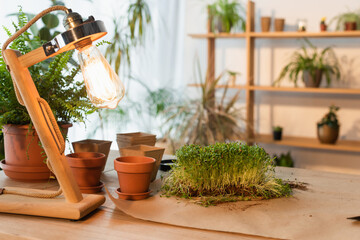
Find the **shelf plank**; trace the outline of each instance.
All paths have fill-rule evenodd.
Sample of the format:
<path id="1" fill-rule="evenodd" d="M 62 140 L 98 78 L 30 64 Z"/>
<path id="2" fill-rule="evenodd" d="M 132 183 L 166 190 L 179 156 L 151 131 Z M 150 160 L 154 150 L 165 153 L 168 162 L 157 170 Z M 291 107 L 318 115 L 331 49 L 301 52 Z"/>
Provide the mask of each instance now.
<path id="1" fill-rule="evenodd" d="M 360 89 L 340 88 L 306 88 L 301 87 L 297 88 L 291 87 L 283 87 L 261 86 L 257 86 L 235 85 L 217 85 L 216 89 L 217 88 L 226 88 L 226 87 L 234 89 L 248 89 L 252 91 L 260 91 L 281 92 L 289 92 L 310 93 L 315 93 L 334 94 L 343 94 L 360 95 Z M 189 87 L 201 87 L 201 85 L 199 84 L 188 84 Z"/>
<path id="2" fill-rule="evenodd" d="M 338 94 L 353 94 L 355 95 L 360 94 L 360 89 L 342 88 L 309 88 L 301 87 L 297 88 L 291 87 L 282 87 L 262 86 L 249 86 L 250 90 L 259 91 L 264 91 L 285 92 L 292 92 L 313 93 L 317 93 Z"/>
<path id="3" fill-rule="evenodd" d="M 216 33 L 194 34 L 189 34 L 190 37 L 195 38 L 244 38 L 248 35 L 253 38 L 302 38 L 306 37 L 311 38 L 339 38 L 360 37 L 360 30 L 355 31 L 347 31 L 325 32 L 261 32 L 239 33 Z"/>
<path id="4" fill-rule="evenodd" d="M 260 134 L 256 136 L 254 143 L 262 143 L 278 145 L 284 146 L 288 146 L 306 148 L 317 149 L 328 150 L 339 151 L 356 152 L 360 153 L 360 141 L 338 140 L 336 144 L 324 144 L 320 143 L 318 139 L 314 138 L 300 137 L 296 137 L 284 136 L 281 141 L 274 141 L 272 135 Z"/>
<path id="5" fill-rule="evenodd" d="M 352 37 L 360 37 L 360 31 L 337 31 L 335 32 L 254 32 L 250 33 L 251 38 L 252 37 L 259 38 L 300 38 L 304 37 L 315 38 L 326 38 L 333 37 L 331 38 Z"/>
<path id="6" fill-rule="evenodd" d="M 246 37 L 246 33 L 213 33 L 207 33 L 203 34 L 189 34 L 190 37 L 195 38 L 244 38 Z"/>
<path id="7" fill-rule="evenodd" d="M 226 88 L 226 87 L 230 89 L 245 89 L 248 87 L 245 85 L 228 85 L 220 84 L 215 87 L 217 88 Z M 193 83 L 192 84 L 188 84 L 187 86 L 192 87 L 201 87 L 201 84 L 197 84 Z"/>

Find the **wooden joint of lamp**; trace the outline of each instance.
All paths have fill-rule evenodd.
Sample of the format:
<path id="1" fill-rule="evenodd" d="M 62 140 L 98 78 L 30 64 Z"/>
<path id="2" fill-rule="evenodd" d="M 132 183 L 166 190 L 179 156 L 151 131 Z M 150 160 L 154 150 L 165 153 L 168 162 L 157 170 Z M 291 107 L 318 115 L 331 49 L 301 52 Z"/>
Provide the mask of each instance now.
<path id="1" fill-rule="evenodd" d="M 2 195 L 0 195 L 0 212 L 61 218 L 72 219 L 79 219 L 91 212 L 100 206 L 105 202 L 105 197 L 101 195 L 82 195 L 69 167 L 64 152 L 64 142 L 55 119 L 48 105 L 45 100 L 41 99 L 28 69 L 32 65 L 59 54 L 77 48 L 85 48 L 94 41 L 102 37 L 107 33 L 104 26 L 103 22 L 97 21 L 92 17 L 85 21 L 83 21 L 80 15 L 62 6 L 55 6 L 42 12 L 16 33 L 4 44 L 2 53 L 11 75 L 19 102 L 26 107 L 48 158 L 51 167 L 58 181 L 63 194 L 55 198 L 39 198 L 10 194 L 6 194 L 6 190 L 10 189 L 20 192 L 35 193 L 33 194 L 51 193 L 50 191 L 5 187 Z M 58 35 L 52 40 L 41 47 L 22 56 L 18 50 L 6 49 L 8 44 L 25 31 L 36 21 L 44 15 L 55 10 L 64 10 L 67 14 L 64 23 L 66 31 Z M 119 96 L 113 101 L 111 107 L 119 102 L 122 96 Z M 123 94 L 124 90 L 122 84 L 120 84 L 121 89 L 116 93 Z M 97 107 L 103 107 L 106 105 L 100 105 Z M 120 81 L 117 76 L 116 80 Z"/>

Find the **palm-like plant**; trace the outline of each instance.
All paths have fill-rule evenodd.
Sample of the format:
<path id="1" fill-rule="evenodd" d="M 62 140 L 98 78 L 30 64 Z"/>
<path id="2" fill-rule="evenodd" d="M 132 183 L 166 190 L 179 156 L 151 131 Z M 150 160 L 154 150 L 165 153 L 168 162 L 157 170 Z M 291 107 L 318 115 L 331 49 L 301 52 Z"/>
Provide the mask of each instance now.
<path id="1" fill-rule="evenodd" d="M 241 26 L 242 31 L 245 31 L 245 20 L 241 15 L 241 13 L 244 13 L 244 9 L 242 7 L 239 3 L 235 1 L 229 2 L 229 0 L 217 0 L 216 2 L 208 6 L 210 17 L 212 17 L 213 21 L 212 22 L 212 30 L 214 30 L 216 25 L 220 24 L 222 31 L 226 32 L 230 32 L 232 28 L 238 25 Z"/>
<path id="2" fill-rule="evenodd" d="M 293 82 L 297 87 L 297 81 L 300 73 L 304 81 L 304 73 L 309 74 L 314 80 L 318 72 L 320 72 L 320 80 L 322 74 L 325 74 L 326 79 L 328 87 L 331 83 L 331 75 L 335 75 L 336 79 L 340 79 L 340 72 L 338 60 L 332 48 L 328 47 L 324 49 L 320 52 L 318 50 L 309 40 L 305 39 L 305 43 L 311 48 L 309 49 L 304 45 L 301 47 L 301 51 L 296 51 L 293 55 L 290 62 L 283 68 L 278 79 L 273 84 L 277 84 L 289 74 L 289 80 Z"/>
<path id="3" fill-rule="evenodd" d="M 208 79 L 201 84 L 201 95 L 200 99 L 195 99 L 179 105 L 173 106 L 167 110 L 169 117 L 167 120 L 166 124 L 169 124 L 168 135 L 172 137 L 174 141 L 180 144 L 195 144 L 206 145 L 213 144 L 216 142 L 220 142 L 240 140 L 244 137 L 244 132 L 243 127 L 239 125 L 244 119 L 240 109 L 235 105 L 240 95 L 240 91 L 236 92 L 230 99 L 229 101 L 226 101 L 228 91 L 228 87 L 225 87 L 220 98 L 215 98 L 215 90 L 219 82 L 223 78 L 223 73 L 213 81 L 209 81 Z"/>

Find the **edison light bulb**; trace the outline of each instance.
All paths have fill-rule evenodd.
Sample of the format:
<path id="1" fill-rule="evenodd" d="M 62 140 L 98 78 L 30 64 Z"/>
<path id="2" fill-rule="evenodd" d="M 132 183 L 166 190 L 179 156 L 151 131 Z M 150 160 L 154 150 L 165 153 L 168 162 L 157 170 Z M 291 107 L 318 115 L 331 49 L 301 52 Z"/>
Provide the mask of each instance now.
<path id="1" fill-rule="evenodd" d="M 124 86 L 117 75 L 104 57 L 96 47 L 92 45 L 88 45 L 80 49 L 78 54 L 80 65 L 84 79 L 85 84 L 86 88 L 87 94 L 90 100 L 96 107 L 103 108 L 109 108 L 114 109 L 123 97 L 125 92 Z"/>

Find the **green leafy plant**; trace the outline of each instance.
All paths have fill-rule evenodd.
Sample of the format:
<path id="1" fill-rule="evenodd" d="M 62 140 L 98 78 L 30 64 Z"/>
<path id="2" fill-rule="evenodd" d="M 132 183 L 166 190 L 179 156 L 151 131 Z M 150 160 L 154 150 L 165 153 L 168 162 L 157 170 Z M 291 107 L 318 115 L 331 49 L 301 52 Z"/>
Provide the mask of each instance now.
<path id="1" fill-rule="evenodd" d="M 311 76 L 315 79 L 317 71 L 320 70 L 325 75 L 328 87 L 331 83 L 331 75 L 335 75 L 336 79 L 340 79 L 340 74 L 339 63 L 337 58 L 332 48 L 328 47 L 324 49 L 320 52 L 318 50 L 309 40 L 305 39 L 306 45 L 302 46 L 301 51 L 296 51 L 293 55 L 290 62 L 283 68 L 278 79 L 273 84 L 277 84 L 288 75 L 290 81 L 294 82 L 295 86 L 297 86 L 298 77 L 300 73 L 304 81 L 304 72 L 308 71 Z M 305 46 L 308 45 L 309 49 Z"/>
<path id="2" fill-rule="evenodd" d="M 329 26 L 332 22 L 336 21 L 336 30 L 339 30 L 344 28 L 345 23 L 350 22 L 356 22 L 357 25 L 357 29 L 359 29 L 360 25 L 360 16 L 358 12 L 349 12 L 351 11 L 344 13 L 338 15 L 331 19 Z"/>
<path id="3" fill-rule="evenodd" d="M 283 128 L 280 126 L 274 126 L 273 129 L 273 131 L 277 132 L 281 132 Z"/>
<path id="4" fill-rule="evenodd" d="M 337 128 L 340 126 L 339 123 L 336 113 L 340 108 L 338 106 L 332 105 L 329 108 L 329 112 L 325 114 L 323 118 L 322 118 L 320 122 L 317 123 L 318 127 L 325 125 L 329 125 L 328 126 L 333 128 Z"/>
<path id="5" fill-rule="evenodd" d="M 289 167 L 294 167 L 294 162 L 292 157 L 290 153 L 291 152 L 285 153 L 287 154 L 281 153 L 281 155 L 280 156 L 274 155 L 274 162 L 276 166 Z"/>
<path id="6" fill-rule="evenodd" d="M 127 67 L 131 68 L 131 60 L 130 53 L 132 49 L 137 46 L 144 44 L 144 40 L 146 35 L 147 28 L 151 29 L 151 23 L 152 19 L 148 4 L 145 0 L 136 0 L 131 3 L 127 9 L 127 16 L 118 17 L 113 17 L 114 26 L 113 37 L 110 41 L 110 43 L 107 47 L 105 52 L 105 56 L 109 63 L 113 65 L 116 73 L 118 74 L 120 70 L 120 65 L 123 61 Z"/>
<path id="7" fill-rule="evenodd" d="M 200 99 L 195 99 L 184 101 L 171 107 L 167 110 L 169 117 L 166 122 L 169 126 L 167 131 L 169 136 L 179 145 L 186 144 L 193 144 L 208 145 L 217 142 L 233 141 L 242 139 L 244 135 L 244 127 L 240 125 L 244 120 L 240 108 L 236 106 L 238 100 L 240 95 L 240 91 L 237 91 L 229 100 L 227 96 L 228 90 L 227 84 L 223 91 L 221 97 L 217 98 L 215 92 L 217 86 L 224 74 L 220 74 L 214 81 L 206 80 L 201 84 L 201 95 Z M 201 74 L 199 69 L 199 79 L 202 79 Z"/>
<path id="8" fill-rule="evenodd" d="M 192 198 L 195 202 L 205 206 L 222 202 L 244 200 L 278 198 L 276 197 L 288 196 L 291 192 L 290 188 L 287 184 L 283 184 L 282 180 L 275 177 L 274 166 L 270 157 L 263 148 L 256 146 L 250 146 L 237 142 L 231 143 L 218 143 L 204 147 L 197 145 L 185 145 L 176 152 L 177 160 L 171 171 L 169 176 L 165 179 L 162 189 L 165 196 L 176 196 L 186 198 Z"/>
<path id="9" fill-rule="evenodd" d="M 221 0 L 217 0 L 216 2 L 208 6 L 210 16 L 208 16 L 212 19 L 211 28 L 213 32 L 218 26 L 221 29 L 218 31 L 230 32 L 233 27 L 240 26 L 243 31 L 245 31 L 245 19 L 241 16 L 245 12 L 241 5 L 237 1 Z"/>
<path id="10" fill-rule="evenodd" d="M 76 122 L 83 122 L 87 114 L 95 110 L 95 109 L 86 97 L 86 91 L 83 82 L 76 81 L 75 77 L 79 71 L 78 67 L 69 66 L 68 62 L 74 52 L 72 51 L 57 55 L 47 63 L 39 63 L 29 68 L 30 73 L 39 92 L 40 96 L 48 102 L 58 122 L 65 123 Z M 23 125 L 31 122 L 26 108 L 18 103 L 10 74 L 6 69 L 6 65 L 0 51 L 0 128 L 5 124 L 16 124 Z M 42 45 L 43 41 L 38 37 L 26 32 L 13 41 L 9 48 L 19 50 L 23 55 L 33 50 L 33 47 L 37 47 Z M 18 24 L 13 23 L 16 32 L 28 22 L 27 16 L 20 10 L 18 17 Z M 4 28 L 8 36 L 13 35 L 9 29 Z"/>

